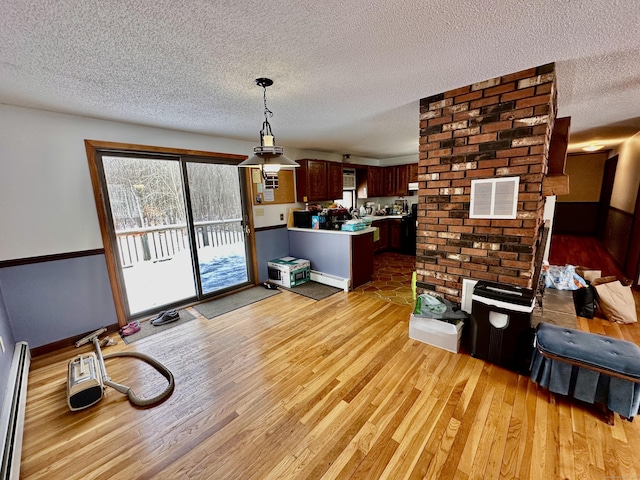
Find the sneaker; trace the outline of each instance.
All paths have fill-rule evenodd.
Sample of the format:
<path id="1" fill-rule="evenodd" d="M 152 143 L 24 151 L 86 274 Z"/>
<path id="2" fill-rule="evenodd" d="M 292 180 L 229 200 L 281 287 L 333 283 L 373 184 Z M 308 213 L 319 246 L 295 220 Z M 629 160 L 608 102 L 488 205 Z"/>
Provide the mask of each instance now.
<path id="1" fill-rule="evenodd" d="M 153 319 L 150 323 L 155 326 L 158 326 L 166 324 L 177 321 L 180 317 L 178 312 L 175 310 L 171 310 L 166 312 L 159 318 Z"/>

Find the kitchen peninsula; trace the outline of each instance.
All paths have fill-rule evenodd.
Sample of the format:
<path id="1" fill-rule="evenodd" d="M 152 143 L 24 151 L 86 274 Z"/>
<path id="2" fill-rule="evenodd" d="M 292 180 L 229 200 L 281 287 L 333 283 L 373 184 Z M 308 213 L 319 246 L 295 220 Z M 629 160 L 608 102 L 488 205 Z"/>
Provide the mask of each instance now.
<path id="1" fill-rule="evenodd" d="M 370 281 L 373 273 L 373 239 L 376 228 L 370 227 L 363 230 L 353 232 L 349 231 L 288 227 L 289 241 L 289 255 L 294 257 L 307 259 L 311 262 L 312 280 L 339 286 L 346 290 L 353 289 Z"/>

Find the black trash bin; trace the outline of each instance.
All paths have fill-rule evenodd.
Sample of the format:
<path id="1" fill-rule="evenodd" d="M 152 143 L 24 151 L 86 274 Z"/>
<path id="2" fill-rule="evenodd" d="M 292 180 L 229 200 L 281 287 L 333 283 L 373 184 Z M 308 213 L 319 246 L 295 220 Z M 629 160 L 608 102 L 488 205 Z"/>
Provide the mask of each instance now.
<path id="1" fill-rule="evenodd" d="M 483 359 L 523 374 L 528 374 L 530 367 L 530 360 L 532 352 L 534 331 L 531 324 L 535 298 L 534 292 L 530 289 L 499 283 L 480 281 L 474 287 L 472 299 L 472 312 L 470 326 L 471 355 L 477 358 Z"/>

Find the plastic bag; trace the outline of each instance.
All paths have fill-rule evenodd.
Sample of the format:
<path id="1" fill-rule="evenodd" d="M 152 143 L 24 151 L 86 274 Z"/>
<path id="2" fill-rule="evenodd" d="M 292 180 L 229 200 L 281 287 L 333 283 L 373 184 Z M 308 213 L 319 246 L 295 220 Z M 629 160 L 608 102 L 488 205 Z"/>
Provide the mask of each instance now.
<path id="1" fill-rule="evenodd" d="M 545 288 L 554 288 L 560 290 L 575 290 L 588 286 L 584 279 L 575 272 L 575 267 L 571 265 L 565 265 L 564 267 L 558 266 L 550 266 L 548 270 L 544 272 L 545 280 Z"/>
<path id="2" fill-rule="evenodd" d="M 468 317 L 468 315 L 452 302 L 443 298 L 440 298 L 426 293 L 418 295 L 413 313 L 416 316 L 442 320 L 452 323 L 457 323 L 457 321 Z"/>

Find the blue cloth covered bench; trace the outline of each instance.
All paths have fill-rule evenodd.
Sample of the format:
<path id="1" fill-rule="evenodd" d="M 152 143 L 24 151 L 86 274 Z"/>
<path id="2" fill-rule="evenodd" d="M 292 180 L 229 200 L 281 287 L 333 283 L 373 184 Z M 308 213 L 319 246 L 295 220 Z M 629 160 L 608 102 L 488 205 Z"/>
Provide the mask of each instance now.
<path id="1" fill-rule="evenodd" d="M 589 403 L 600 403 L 610 410 L 631 421 L 640 408 L 640 347 L 630 342 L 544 323 L 540 323 L 536 329 L 535 348 L 532 361 L 531 379 L 551 392 L 572 397 Z"/>

